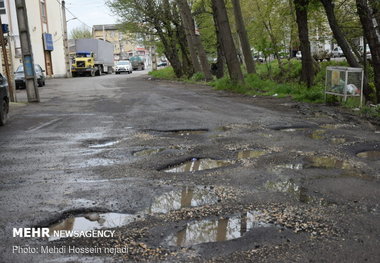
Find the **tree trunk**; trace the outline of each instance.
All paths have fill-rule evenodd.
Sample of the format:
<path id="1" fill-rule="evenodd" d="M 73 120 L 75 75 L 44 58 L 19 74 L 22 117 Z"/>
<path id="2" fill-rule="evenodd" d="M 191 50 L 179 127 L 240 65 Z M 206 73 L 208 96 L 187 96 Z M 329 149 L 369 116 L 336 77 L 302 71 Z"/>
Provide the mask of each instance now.
<path id="1" fill-rule="evenodd" d="M 367 0 L 356 0 L 357 9 L 358 13 L 362 26 L 364 34 L 370 48 L 372 59 L 372 64 L 374 72 L 374 79 L 376 91 L 376 95 L 377 103 L 380 103 L 380 38 L 380 34 L 378 26 L 372 10 L 371 6 L 369 6 Z"/>
<path id="2" fill-rule="evenodd" d="M 215 15 L 219 30 L 222 42 L 220 43 L 222 47 L 226 60 L 229 73 L 231 80 L 237 83 L 242 84 L 244 83 L 244 80 L 237 54 L 234 42 L 232 36 L 224 0 L 211 0 L 214 15 Z"/>
<path id="3" fill-rule="evenodd" d="M 177 1 L 185 28 L 186 34 L 189 34 L 188 38 L 190 39 L 189 46 L 189 50 L 193 49 L 195 53 L 195 57 L 193 59 L 193 55 L 191 55 L 192 61 L 194 60 L 198 63 L 197 68 L 199 68 L 198 72 L 202 72 L 207 80 L 211 80 L 212 76 L 210 70 L 210 66 L 207 60 L 207 56 L 204 48 L 201 42 L 200 37 L 195 34 L 195 24 L 191 14 L 191 10 L 186 0 L 177 0 Z M 199 56 L 199 61 L 198 59 Z M 200 65 L 199 63 L 200 60 Z"/>
<path id="4" fill-rule="evenodd" d="M 247 72 L 251 74 L 256 72 L 255 68 L 255 64 L 252 56 L 251 49 L 248 38 L 241 11 L 240 1 L 238 0 L 234 0 L 232 1 L 233 5 L 234 13 L 236 24 L 237 33 L 238 33 L 244 58 L 245 63 L 247 70 Z"/>
<path id="5" fill-rule="evenodd" d="M 188 7 L 187 2 L 187 0 L 177 0 L 178 5 L 182 20 L 182 24 L 184 28 L 185 33 L 191 60 L 195 72 L 201 72 L 201 66 L 199 62 L 198 57 L 196 50 L 195 40 L 192 35 L 192 31 L 194 30 L 191 25 L 191 13 L 187 12 L 185 5 L 186 6 Z"/>
<path id="6" fill-rule="evenodd" d="M 214 65 L 214 73 L 218 79 L 223 78 L 224 76 L 224 70 L 225 58 L 221 44 L 223 40 L 222 40 L 220 32 L 217 21 L 216 14 L 214 11 L 212 14 L 213 15 L 213 19 L 215 30 L 216 36 L 217 56 L 217 60 L 215 64 Z"/>
<path id="7" fill-rule="evenodd" d="M 295 7 L 296 13 L 296 20 L 298 27 L 298 31 L 300 43 L 300 47 L 302 54 L 302 66 L 301 81 L 306 82 L 308 88 L 312 86 L 314 77 L 313 60 L 311 53 L 309 37 L 308 26 L 308 13 L 307 9 L 308 9 L 309 0 L 294 0 Z"/>
<path id="8" fill-rule="evenodd" d="M 360 67 L 360 65 L 358 61 L 351 50 L 352 50 L 350 46 L 338 24 L 337 20 L 335 16 L 334 7 L 332 0 L 320 0 L 322 3 L 324 7 L 328 20 L 331 29 L 336 40 L 338 44 L 342 50 L 347 60 L 347 61 L 351 67 Z"/>

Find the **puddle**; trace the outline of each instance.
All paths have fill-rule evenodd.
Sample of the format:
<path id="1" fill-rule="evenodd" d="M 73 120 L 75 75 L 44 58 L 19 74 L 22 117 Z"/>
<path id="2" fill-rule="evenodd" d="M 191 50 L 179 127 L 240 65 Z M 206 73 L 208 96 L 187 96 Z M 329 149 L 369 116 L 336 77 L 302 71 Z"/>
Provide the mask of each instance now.
<path id="1" fill-rule="evenodd" d="M 119 140 L 102 139 L 98 140 L 89 140 L 84 143 L 90 148 L 102 148 L 112 146 L 116 144 L 120 143 L 121 140 Z"/>
<path id="2" fill-rule="evenodd" d="M 298 163 L 296 164 L 283 164 L 277 165 L 273 168 L 276 170 L 284 169 L 301 170 L 304 168 L 302 163 Z"/>
<path id="3" fill-rule="evenodd" d="M 178 210 L 182 208 L 193 207 L 208 205 L 214 204 L 218 202 L 218 198 L 213 188 L 207 187 L 185 187 L 178 191 L 172 191 L 164 194 L 154 199 L 149 209 L 149 213 L 167 213 L 173 210 Z"/>
<path id="4" fill-rule="evenodd" d="M 265 151 L 259 150 L 255 151 L 251 150 L 246 150 L 238 152 L 237 159 L 243 159 L 256 158 L 266 154 L 268 153 Z"/>
<path id="5" fill-rule="evenodd" d="M 265 186 L 267 189 L 279 192 L 288 193 L 290 193 L 296 196 L 299 201 L 305 203 L 309 202 L 311 199 L 307 194 L 307 190 L 305 187 L 297 185 L 292 179 L 276 182 L 267 182 Z"/>
<path id="6" fill-rule="evenodd" d="M 208 129 L 180 129 L 182 130 L 176 129 L 172 129 L 174 130 L 151 130 L 149 131 L 165 133 L 169 133 L 181 136 L 196 135 L 200 135 L 205 133 L 209 131 Z"/>
<path id="7" fill-rule="evenodd" d="M 165 148 L 160 148 L 156 149 L 147 149 L 139 151 L 133 153 L 133 156 L 139 157 L 143 156 L 147 156 L 151 155 L 156 154 L 165 150 Z"/>
<path id="8" fill-rule="evenodd" d="M 82 216 L 78 217 L 70 217 L 64 220 L 49 227 L 50 235 L 49 241 L 60 239 L 60 237 L 56 237 L 53 235 L 54 231 L 66 230 L 67 231 L 89 231 L 97 229 L 112 228 L 124 226 L 135 221 L 141 217 L 137 215 L 128 214 L 114 213 L 87 213 Z"/>
<path id="9" fill-rule="evenodd" d="M 321 140 L 325 138 L 324 136 L 326 132 L 325 130 L 319 130 L 321 129 L 313 131 L 310 135 L 310 138 L 317 140 Z"/>
<path id="10" fill-rule="evenodd" d="M 354 127 L 354 125 L 346 124 L 323 124 L 325 125 L 321 125 L 320 127 L 326 129 L 332 129 L 347 128 L 352 127 L 350 128 Z"/>
<path id="11" fill-rule="evenodd" d="M 346 142 L 346 139 L 344 138 L 331 138 L 331 142 L 334 144 L 342 144 Z"/>
<path id="12" fill-rule="evenodd" d="M 233 162 L 232 161 L 224 160 L 215 160 L 207 158 L 205 159 L 200 159 L 194 158 L 191 160 L 176 166 L 165 169 L 163 171 L 171 173 L 190 172 L 194 172 L 203 170 L 207 170 L 217 168 L 224 167 L 233 164 Z"/>
<path id="13" fill-rule="evenodd" d="M 365 151 L 363 152 L 357 153 L 356 155 L 361 158 L 364 158 L 370 160 L 376 161 L 380 160 L 380 151 Z"/>
<path id="14" fill-rule="evenodd" d="M 184 229 L 168 237 L 165 241 L 166 244 L 173 246 L 187 247 L 203 243 L 216 242 L 220 242 L 240 238 L 246 233 L 256 228 L 269 227 L 275 226 L 274 224 L 270 224 L 260 220 L 262 213 L 256 211 L 247 212 L 247 213 L 220 219 L 196 221 L 188 223 Z"/>
<path id="15" fill-rule="evenodd" d="M 284 129 L 279 129 L 279 130 L 287 132 L 293 132 L 306 130 L 306 128 L 282 128 Z"/>
<path id="16" fill-rule="evenodd" d="M 333 157 L 325 156 L 311 156 L 313 157 L 308 157 L 305 159 L 309 162 L 308 163 L 305 167 L 306 168 L 317 168 L 336 169 L 353 169 L 353 166 L 347 161 L 340 160 Z"/>

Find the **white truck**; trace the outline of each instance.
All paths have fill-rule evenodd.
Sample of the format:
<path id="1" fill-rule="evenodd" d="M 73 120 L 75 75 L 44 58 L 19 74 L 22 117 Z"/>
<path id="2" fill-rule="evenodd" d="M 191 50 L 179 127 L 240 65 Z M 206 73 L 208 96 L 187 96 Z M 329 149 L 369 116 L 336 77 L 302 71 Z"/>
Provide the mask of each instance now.
<path id="1" fill-rule="evenodd" d="M 75 52 L 71 53 L 72 61 L 71 71 L 73 77 L 80 75 L 84 75 L 93 76 L 100 75 L 103 73 L 112 73 L 114 64 L 114 45 L 106 41 L 101 40 L 97 39 L 76 39 L 75 41 L 74 48 Z"/>

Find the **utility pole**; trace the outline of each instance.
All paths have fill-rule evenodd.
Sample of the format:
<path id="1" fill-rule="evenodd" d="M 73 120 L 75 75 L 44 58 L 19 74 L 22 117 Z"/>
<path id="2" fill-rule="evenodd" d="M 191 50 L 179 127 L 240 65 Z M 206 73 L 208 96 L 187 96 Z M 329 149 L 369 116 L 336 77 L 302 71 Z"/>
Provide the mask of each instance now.
<path id="1" fill-rule="evenodd" d="M 30 37 L 27 12 L 25 0 L 15 0 L 17 18 L 19 30 L 21 46 L 24 71 L 26 88 L 28 100 L 28 102 L 40 102 L 39 92 L 36 83 L 33 55 Z"/>
<path id="2" fill-rule="evenodd" d="M 16 102 L 16 95 L 15 93 L 13 79 L 10 71 L 8 57 L 8 52 L 7 52 L 5 40 L 4 35 L 2 24 L 1 15 L 0 16 L 0 39 L 3 57 L 6 75 L 8 82 L 8 84 L 10 99 L 12 102 Z"/>
<path id="3" fill-rule="evenodd" d="M 63 31 L 64 53 L 65 55 L 66 77 L 68 78 L 72 77 L 71 72 L 70 59 L 69 54 L 68 39 L 67 32 L 67 28 L 66 11 L 65 2 L 66 1 L 62 0 L 61 7 L 62 7 Z"/>

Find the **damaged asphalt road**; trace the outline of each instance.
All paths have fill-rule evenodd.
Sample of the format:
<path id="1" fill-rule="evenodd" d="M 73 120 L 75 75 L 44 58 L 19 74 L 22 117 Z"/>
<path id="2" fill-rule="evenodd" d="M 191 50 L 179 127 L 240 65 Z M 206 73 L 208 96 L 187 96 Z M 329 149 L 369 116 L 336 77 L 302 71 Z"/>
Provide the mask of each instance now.
<path id="1" fill-rule="evenodd" d="M 151 80 L 148 76 L 136 72 L 131 75 L 109 75 L 92 78 L 54 79 L 40 90 L 42 102 L 38 104 L 13 103 L 8 125 L 0 128 L 0 142 L 1 262 L 121 262 L 138 260 L 176 262 L 237 262 L 380 262 L 380 182 L 380 128 L 335 108 L 293 102 L 288 99 L 249 97 L 214 90 L 209 87 L 182 83 Z M 116 231 L 113 238 L 65 238 L 57 239 L 12 237 L 12 228 L 47 227 L 51 229 L 86 230 L 103 228 Z M 36 248 L 43 246 L 58 247 L 129 248 L 118 253 L 16 253 L 13 246 Z"/>

